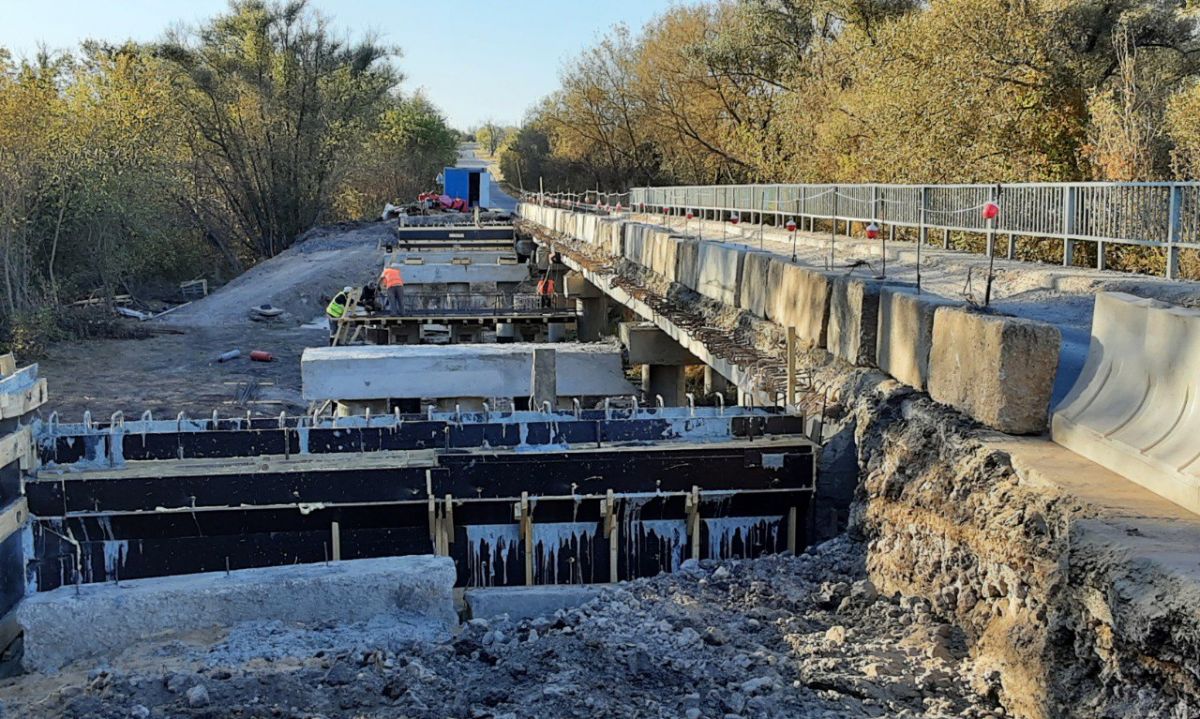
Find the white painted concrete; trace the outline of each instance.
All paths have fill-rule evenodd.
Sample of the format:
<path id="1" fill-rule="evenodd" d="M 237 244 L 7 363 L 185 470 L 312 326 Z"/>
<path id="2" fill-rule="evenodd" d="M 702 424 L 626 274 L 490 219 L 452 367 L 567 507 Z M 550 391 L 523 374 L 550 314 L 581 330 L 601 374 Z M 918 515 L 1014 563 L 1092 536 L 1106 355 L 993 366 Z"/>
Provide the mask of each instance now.
<path id="1" fill-rule="evenodd" d="M 301 361 L 303 396 L 309 401 L 417 398 L 434 399 L 453 398 L 528 397 L 531 389 L 530 372 L 535 344 L 514 343 L 506 344 L 374 346 L 306 348 Z M 614 343 L 556 343 L 556 384 L 559 397 L 632 395 L 634 388 L 624 377 L 619 346 Z"/>
<path id="2" fill-rule="evenodd" d="M 1121 293 L 1104 292 L 1097 295 L 1089 353 L 1077 382 L 1052 416 L 1052 440 L 1134 481 L 1193 512 L 1200 513 L 1200 311 Z"/>
<path id="3" fill-rule="evenodd" d="M 423 265 L 395 265 L 401 270 L 406 286 L 433 284 L 462 283 L 468 284 L 506 282 L 516 283 L 530 279 L 527 265 L 472 264 L 468 265 L 450 264 L 425 264 Z"/>

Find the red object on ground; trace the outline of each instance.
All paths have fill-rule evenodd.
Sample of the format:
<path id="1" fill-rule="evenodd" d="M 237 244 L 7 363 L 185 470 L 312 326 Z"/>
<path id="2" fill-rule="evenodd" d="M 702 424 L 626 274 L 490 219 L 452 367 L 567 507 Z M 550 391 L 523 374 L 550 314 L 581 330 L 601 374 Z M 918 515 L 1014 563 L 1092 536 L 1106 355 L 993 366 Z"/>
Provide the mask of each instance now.
<path id="1" fill-rule="evenodd" d="M 987 202 L 984 206 L 982 212 L 983 218 L 989 220 L 996 218 L 998 216 L 1000 208 L 995 202 Z"/>
<path id="2" fill-rule="evenodd" d="M 274 361 L 274 357 L 270 352 L 259 350 L 253 350 L 249 356 L 252 361 L 265 362 L 269 362 Z"/>
<path id="3" fill-rule="evenodd" d="M 686 214 L 686 219 L 690 220 L 694 218 L 694 216 L 693 212 L 689 209 Z"/>
<path id="4" fill-rule="evenodd" d="M 879 227 L 873 222 L 868 224 L 865 230 L 868 239 L 875 239 L 879 234 Z"/>
<path id="5" fill-rule="evenodd" d="M 736 212 L 731 214 L 729 221 L 731 224 L 736 225 L 740 222 L 740 215 Z"/>
<path id="6" fill-rule="evenodd" d="M 794 219 L 789 219 L 786 223 L 785 227 L 788 232 L 793 232 L 797 229 L 797 225 Z"/>

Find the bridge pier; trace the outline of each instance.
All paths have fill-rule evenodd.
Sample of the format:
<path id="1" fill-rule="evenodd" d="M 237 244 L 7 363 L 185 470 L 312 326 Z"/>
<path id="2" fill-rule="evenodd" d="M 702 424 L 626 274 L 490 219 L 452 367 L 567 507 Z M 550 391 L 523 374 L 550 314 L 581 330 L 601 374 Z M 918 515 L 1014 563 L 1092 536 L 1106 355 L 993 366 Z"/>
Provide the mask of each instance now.
<path id="1" fill-rule="evenodd" d="M 608 298 L 602 294 L 597 297 L 580 298 L 579 302 L 580 314 L 577 325 L 578 339 L 583 342 L 599 341 L 607 330 Z"/>
<path id="2" fill-rule="evenodd" d="M 643 365 L 642 376 L 643 389 L 649 402 L 655 402 L 657 397 L 662 396 L 664 405 L 670 407 L 681 406 L 686 403 L 686 381 L 684 365 L 661 365 L 648 364 Z"/>

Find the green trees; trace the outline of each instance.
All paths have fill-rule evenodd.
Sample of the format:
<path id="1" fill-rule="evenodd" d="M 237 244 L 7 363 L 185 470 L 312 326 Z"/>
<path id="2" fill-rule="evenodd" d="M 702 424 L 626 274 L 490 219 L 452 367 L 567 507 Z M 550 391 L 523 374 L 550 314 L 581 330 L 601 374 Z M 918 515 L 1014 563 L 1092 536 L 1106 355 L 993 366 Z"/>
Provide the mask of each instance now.
<path id="1" fill-rule="evenodd" d="M 49 308 L 95 293 L 104 298 L 157 282 L 236 273 L 249 264 L 282 251 L 314 223 L 375 217 L 385 201 L 407 197 L 431 185 L 436 172 L 455 157 L 456 135 L 427 100 L 398 93 L 400 77 L 388 60 L 392 52 L 369 42 L 349 43 L 335 38 L 320 15 L 300 1 L 234 0 L 227 11 L 194 30 L 173 34 L 159 44 L 112 46 L 87 41 L 75 55 L 45 55 L 20 63 L 0 47 L 0 348 L 16 327 Z"/>
<path id="2" fill-rule="evenodd" d="M 668 9 L 636 36 L 619 27 L 563 69 L 561 87 L 533 110 L 522 131 L 544 135 L 548 152 L 531 143 L 516 143 L 504 161 L 526 169 L 525 186 L 536 186 L 539 173 L 547 188 L 612 189 L 653 182 L 850 181 L 947 182 L 1194 177 L 1200 165 L 1195 116 L 1200 53 L 1195 12 L 1167 0 L 1030 0 L 1013 4 L 984 0 L 715 0 Z"/>

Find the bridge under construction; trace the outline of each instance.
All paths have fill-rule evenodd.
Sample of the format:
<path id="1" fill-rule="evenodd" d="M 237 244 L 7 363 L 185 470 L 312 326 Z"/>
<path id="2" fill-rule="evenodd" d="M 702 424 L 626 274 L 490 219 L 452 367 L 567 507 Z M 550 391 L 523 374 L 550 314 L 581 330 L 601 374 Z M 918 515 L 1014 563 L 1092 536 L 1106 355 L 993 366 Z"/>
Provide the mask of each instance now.
<path id="1" fill-rule="evenodd" d="M 1196 447 L 1200 310 L 1167 302 L 1194 290 L 1171 279 L 1188 251 L 1186 188 L 777 186 L 641 189 L 624 196 L 525 195 L 514 219 L 445 226 L 401 219 L 375 250 L 373 271 L 393 267 L 405 274 L 404 308 L 373 312 L 352 302 L 328 345 L 304 350 L 300 368 L 307 413 L 105 414 L 66 418 L 44 411 L 54 392 L 35 366 L 0 365 L 0 614 L 7 664 L 46 674 L 146 650 L 145 639 L 229 630 L 211 656 L 240 663 L 232 636 L 262 652 L 289 626 L 365 623 L 367 636 L 441 636 L 444 643 L 304 659 L 296 676 L 350 706 L 429 708 L 423 687 L 456 686 L 481 698 L 489 681 L 517 693 L 536 680 L 539 708 L 564 715 L 585 700 L 558 686 L 569 665 L 649 706 L 655 692 L 672 698 L 646 715 L 946 715 L 1043 717 L 1121 709 L 1147 714 L 1200 701 L 1193 661 L 1200 655 L 1200 573 L 1190 550 L 1200 538 L 1200 461 Z M 1139 278 L 1153 298 L 1109 290 L 1096 293 L 1088 332 L 1013 298 L 1020 236 L 1061 243 L 1066 266 L 1080 243 L 1103 246 L 1137 241 L 1132 223 L 1101 225 L 1096 213 L 1129 193 L 1167 197 L 1166 279 Z M 214 683 L 194 672 L 177 697 L 164 702 L 200 712 Z M 934 276 L 961 261 L 971 291 L 951 297 Z M 981 254 L 950 251 L 950 233 L 979 235 Z M 510 699 L 497 696 L 459 709 L 485 717 Z M 359 679 L 330 683 L 341 662 L 354 663 Z M 357 682 L 372 695 L 340 694 Z M 552 297 L 534 288 L 553 278 Z"/>

